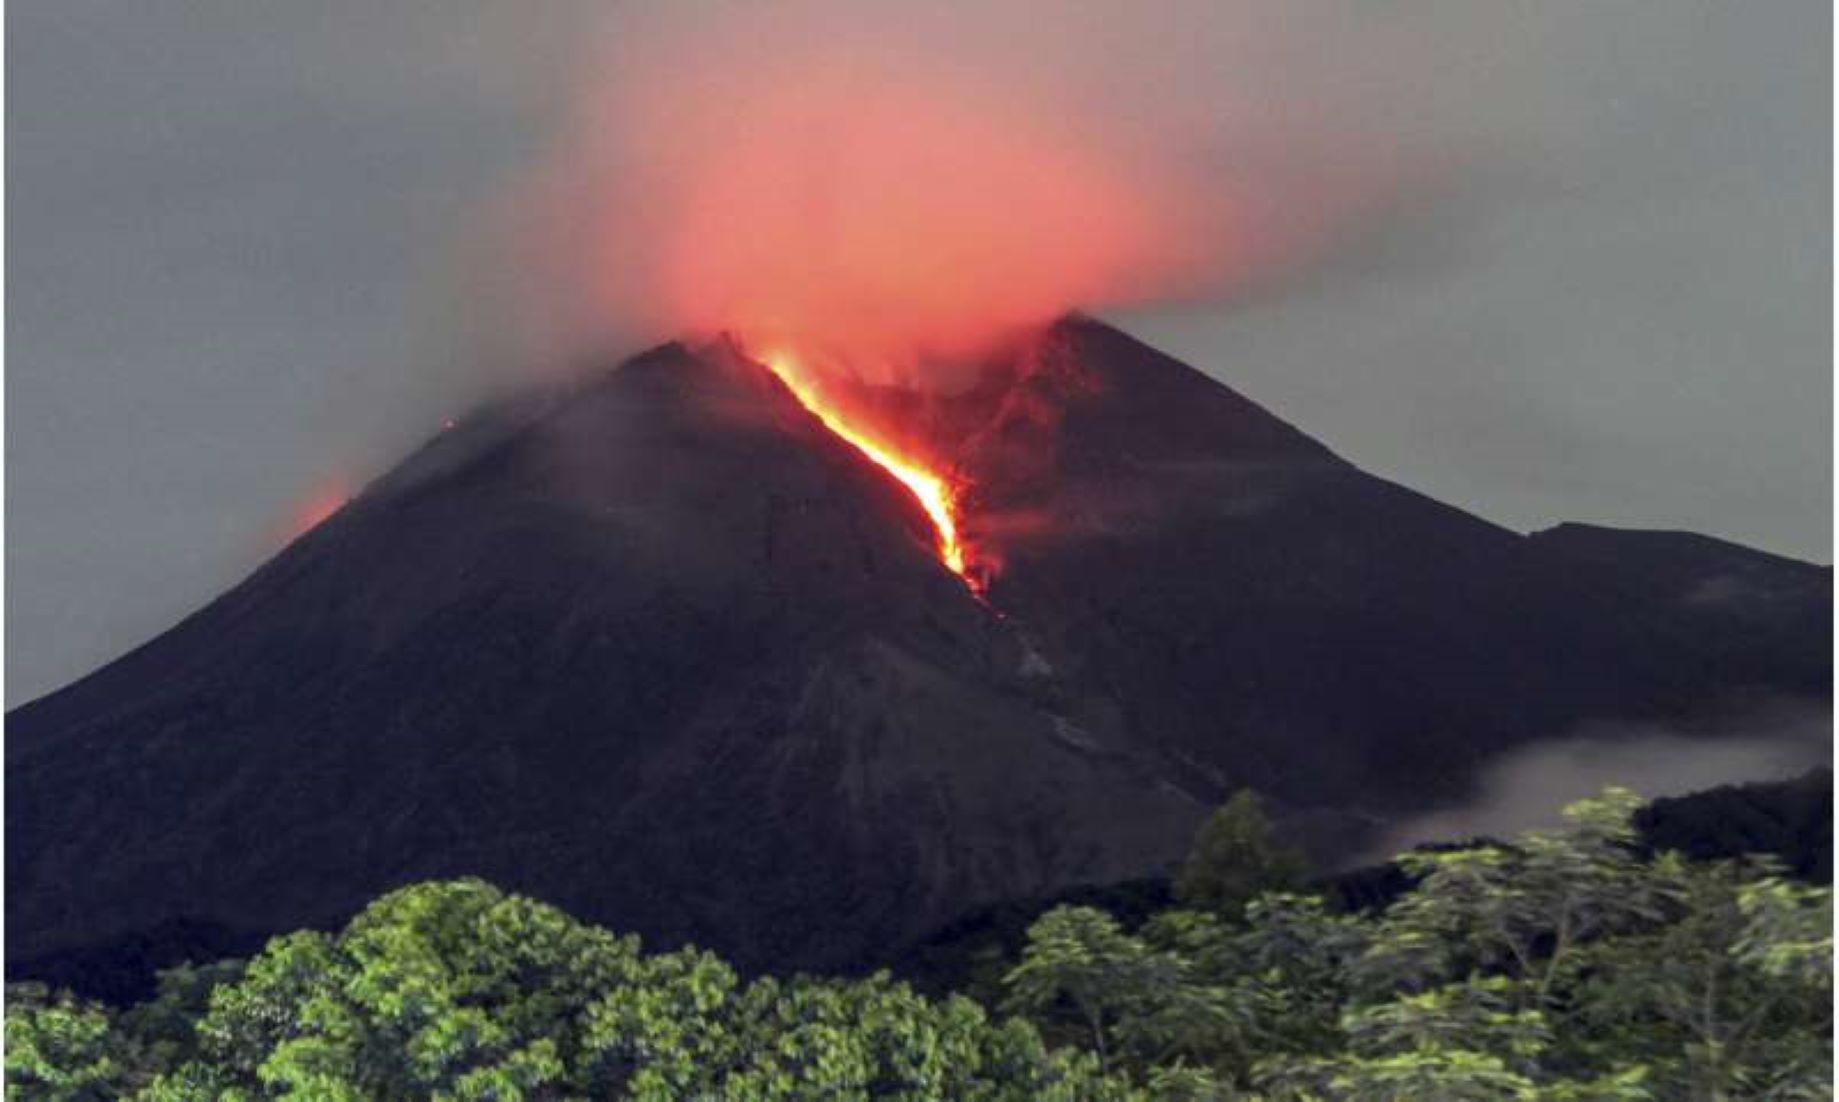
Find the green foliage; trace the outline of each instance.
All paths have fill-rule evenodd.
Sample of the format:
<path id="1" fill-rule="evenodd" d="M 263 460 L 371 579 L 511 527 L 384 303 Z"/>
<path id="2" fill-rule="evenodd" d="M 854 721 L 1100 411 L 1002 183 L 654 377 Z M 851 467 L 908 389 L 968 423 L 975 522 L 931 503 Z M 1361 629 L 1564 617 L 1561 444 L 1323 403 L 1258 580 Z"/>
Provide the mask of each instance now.
<path id="1" fill-rule="evenodd" d="M 1576 1004 L 1580 1029 L 1572 1050 L 1586 1060 L 1614 1051 L 1648 1065 L 1663 1097 L 1690 1099 L 1819 1097 L 1830 1081 L 1831 975 L 1830 925 L 1813 938 L 1805 928 L 1805 917 L 1831 911 L 1831 891 L 1788 884 L 1774 877 L 1768 866 L 1724 862 L 1700 865 L 1674 864 L 1665 870 L 1680 896 L 1674 920 L 1587 947 L 1566 995 Z M 1778 905 L 1794 913 L 1765 913 Z"/>
<path id="2" fill-rule="evenodd" d="M 1003 982 L 1004 1019 L 961 995 L 929 1000 L 882 974 L 860 980 L 742 978 L 717 956 L 693 948 L 662 954 L 476 880 L 418 885 L 381 897 L 339 932 L 278 936 L 254 960 L 171 970 L 150 1002 L 120 1011 L 24 985 L 7 990 L 6 1080 L 8 1098 L 169 1102 L 288 1100 L 801 1100 L 1168 1102 L 1613 1102 L 1831 1098 L 1832 890 L 1788 881 L 1766 860 L 1689 863 L 1671 854 L 1643 860 L 1628 824 L 1639 802 L 1614 790 L 1566 809 L 1565 826 L 1502 845 L 1406 856 L 1417 885 L 1381 914 L 1337 914 L 1316 898 L 1271 891 L 1243 900 L 1220 855 L 1274 851 L 1249 797 L 1215 818 L 1225 826 L 1202 837 L 1184 907 L 1161 911 L 1129 928 L 1097 907 L 1060 907 L 1039 918 Z M 1279 861 L 1243 865 L 1280 884 Z"/>
<path id="3" fill-rule="evenodd" d="M 1463 850 L 1406 854 L 1398 860 L 1420 883 L 1389 909 L 1377 928 L 1377 941 L 1360 968 L 1361 978 L 1375 990 L 1441 983 L 1476 971 L 1505 970 L 1529 982 L 1523 995 L 1535 1005 L 1544 1005 L 1582 942 L 1660 920 L 1678 888 L 1668 871 L 1679 866 L 1673 859 L 1649 865 L 1638 858 L 1630 819 L 1640 801 L 1625 790 L 1611 789 L 1600 798 L 1565 808 L 1566 829 L 1526 833 L 1514 847 L 1484 846 Z"/>
<path id="4" fill-rule="evenodd" d="M 118 1096 L 125 1078 L 110 1015 L 104 1007 L 81 1002 L 65 995 L 54 997 L 37 985 L 17 985 L 7 990 L 5 1050 L 5 1071 L 8 1094 L 62 1102 L 84 1102 L 113 1099 Z"/>
<path id="5" fill-rule="evenodd" d="M 1770 878 L 1740 885 L 1736 901 L 1745 923 L 1735 946 L 1738 959 L 1761 974 L 1830 989 L 1832 985 L 1833 934 L 1834 922 L 1832 891 Z"/>
<path id="6" fill-rule="evenodd" d="M 1266 892 L 1288 891 L 1301 885 L 1308 868 L 1300 855 L 1275 843 L 1258 797 L 1250 790 L 1241 790 L 1216 809 L 1197 832 L 1192 852 L 1176 878 L 1174 888 L 1176 899 L 1184 906 L 1236 917 L 1247 903 Z"/>
<path id="7" fill-rule="evenodd" d="M 525 1100 L 579 1098 L 780 1100 L 837 1099 L 1118 1102 L 1139 1097 L 1078 1049 L 1052 1053 L 1024 1021 L 992 1021 L 981 1007 L 965 999 L 927 1000 L 883 975 L 860 981 L 741 979 L 721 959 L 695 949 L 646 956 L 636 942 L 575 921 L 560 911 L 473 880 L 418 885 L 381 897 L 336 935 L 304 932 L 276 938 L 251 962 L 168 972 L 157 999 L 122 1015 L 25 988 L 8 994 L 7 1096 L 21 1099 L 276 1100 Z"/>
<path id="8" fill-rule="evenodd" d="M 1370 1102 L 1433 1098 L 1608 1102 L 1831 1097 L 1831 890 L 1786 882 L 1761 862 L 1687 863 L 1672 855 L 1641 859 L 1630 822 L 1640 803 L 1630 792 L 1612 790 L 1566 809 L 1563 828 L 1526 834 L 1512 844 L 1404 856 L 1417 885 L 1379 916 L 1332 914 L 1317 900 L 1270 893 L 1241 908 L 1165 911 L 1132 933 L 1090 909 L 1061 909 L 1042 917 L 1010 978 L 1012 1008 L 1029 1013 L 1049 1036 L 1078 1041 L 1082 1021 L 1094 1052 L 1162 1097 Z"/>

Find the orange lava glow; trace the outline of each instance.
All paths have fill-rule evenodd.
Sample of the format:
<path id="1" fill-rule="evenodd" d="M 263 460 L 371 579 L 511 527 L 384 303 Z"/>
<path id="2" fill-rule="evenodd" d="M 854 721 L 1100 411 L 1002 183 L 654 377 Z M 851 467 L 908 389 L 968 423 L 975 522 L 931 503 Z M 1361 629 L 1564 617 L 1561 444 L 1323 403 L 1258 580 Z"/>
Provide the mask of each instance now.
<path id="1" fill-rule="evenodd" d="M 297 504 L 279 534 L 282 542 L 290 542 L 317 527 L 345 506 L 351 499 L 351 486 L 343 477 L 332 477 L 316 487 L 308 497 Z"/>
<path id="2" fill-rule="evenodd" d="M 969 569 L 957 522 L 958 489 L 952 480 L 927 468 L 920 460 L 895 453 L 888 444 L 876 441 L 862 425 L 854 424 L 833 405 L 825 401 L 818 389 L 800 372 L 794 359 L 785 352 L 770 352 L 764 362 L 809 412 L 831 431 L 907 487 L 930 518 L 936 531 L 936 551 L 942 563 L 977 593 L 982 586 Z"/>

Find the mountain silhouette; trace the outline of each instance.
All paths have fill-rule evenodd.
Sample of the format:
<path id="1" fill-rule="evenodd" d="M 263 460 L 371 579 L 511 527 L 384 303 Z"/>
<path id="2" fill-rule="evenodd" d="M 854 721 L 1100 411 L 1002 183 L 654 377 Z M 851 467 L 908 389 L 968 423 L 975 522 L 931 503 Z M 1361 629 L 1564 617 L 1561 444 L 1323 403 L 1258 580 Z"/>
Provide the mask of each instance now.
<path id="1" fill-rule="evenodd" d="M 694 940 L 752 968 L 850 968 L 877 961 L 977 906 L 1167 872 L 1210 807 L 1238 786 L 1263 791 L 1291 835 L 1323 856 L 1352 850 L 1392 819 L 1462 795 L 1481 764 L 1507 748 L 1602 721 L 1663 721 L 1685 729 L 1767 698 L 1829 699 L 1831 571 L 1696 536 L 1566 526 L 1526 537 L 1370 475 L 1213 379 L 1089 318 L 1071 317 L 992 354 L 967 387 L 947 397 L 856 383 L 851 404 L 965 480 L 964 531 L 995 571 L 981 597 L 937 561 L 929 519 L 904 487 L 833 434 L 734 342 L 663 346 L 612 369 L 491 405 L 442 433 L 230 591 L 144 647 L 7 717 L 8 955 L 16 976 L 182 928 L 244 938 L 342 919 L 380 891 L 418 879 L 475 874 L 665 945 Z"/>

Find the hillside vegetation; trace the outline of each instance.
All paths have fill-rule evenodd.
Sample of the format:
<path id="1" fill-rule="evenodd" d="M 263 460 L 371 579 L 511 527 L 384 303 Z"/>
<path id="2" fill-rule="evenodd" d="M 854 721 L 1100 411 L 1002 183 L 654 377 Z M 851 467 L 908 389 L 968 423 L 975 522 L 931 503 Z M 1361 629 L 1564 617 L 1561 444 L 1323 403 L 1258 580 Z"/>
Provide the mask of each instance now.
<path id="1" fill-rule="evenodd" d="M 22 1100 L 665 1099 L 1265 1100 L 1328 1102 L 1815 1099 L 1831 1097 L 1832 889 L 1794 881 L 1767 857 L 1693 862 L 1669 852 L 1645 856 L 1632 826 L 1640 801 L 1616 789 L 1568 809 L 1560 830 L 1401 858 L 1415 882 L 1382 911 L 1344 912 L 1292 889 L 1301 873 L 1265 832 L 1254 800 L 1236 800 L 1215 815 L 1177 884 L 1177 904 L 1130 925 L 1093 906 L 1059 906 L 1040 917 L 988 990 L 929 999 L 890 979 L 744 978 L 716 956 L 692 948 L 661 953 L 475 879 L 421 884 L 383 895 L 338 932 L 277 936 L 253 959 L 168 970 L 155 999 L 122 1009 L 23 984 L 7 990 L 6 1096 Z"/>

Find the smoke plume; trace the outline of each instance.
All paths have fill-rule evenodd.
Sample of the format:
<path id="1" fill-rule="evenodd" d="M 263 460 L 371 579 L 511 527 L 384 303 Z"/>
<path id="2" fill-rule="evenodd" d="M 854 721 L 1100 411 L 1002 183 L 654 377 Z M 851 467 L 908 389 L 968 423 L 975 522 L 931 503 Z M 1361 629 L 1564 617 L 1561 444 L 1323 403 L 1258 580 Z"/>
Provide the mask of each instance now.
<path id="1" fill-rule="evenodd" d="M 751 343 L 795 346 L 806 359 L 841 360 L 871 375 L 961 355 L 994 338 L 1065 312 L 1228 295 L 1292 270 L 1369 212 L 1429 183 L 1456 114 L 1411 95 L 1395 27 L 1364 25 L 1369 41 L 1336 72 L 1291 62 L 1320 53 L 1323 35 L 1350 33 L 1344 3 L 1251 21 L 1220 5 L 1158 4 L 1151 19 L 1125 19 L 1111 6 L 917 5 L 906 8 L 801 0 L 795 3 L 622 6 L 607 23 L 576 93 L 577 110 L 555 152 L 519 197 L 525 243 L 552 276 L 536 281 L 529 317 L 550 341 L 601 344 L 621 335 L 671 336 L 732 330 Z"/>

